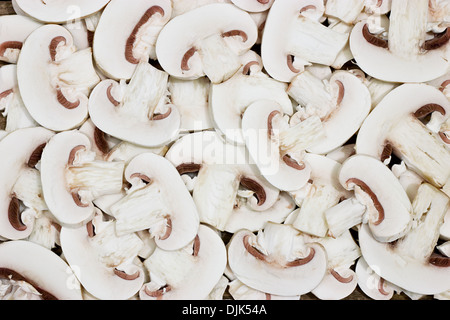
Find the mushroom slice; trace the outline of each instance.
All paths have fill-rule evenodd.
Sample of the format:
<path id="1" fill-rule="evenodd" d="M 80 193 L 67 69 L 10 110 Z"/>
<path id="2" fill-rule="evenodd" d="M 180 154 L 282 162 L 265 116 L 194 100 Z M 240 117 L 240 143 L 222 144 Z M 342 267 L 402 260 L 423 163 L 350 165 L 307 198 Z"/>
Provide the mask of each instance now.
<path id="1" fill-rule="evenodd" d="M 326 65 L 332 65 L 340 51 L 344 48 L 348 40 L 348 34 L 339 32 L 326 27 L 318 21 L 325 11 L 323 0 L 296 0 L 294 1 L 276 1 L 271 7 L 266 21 L 262 38 L 261 49 L 261 54 L 264 66 L 269 75 L 275 79 L 284 82 L 290 82 L 294 76 L 303 70 L 305 66 L 314 63 Z"/>
<path id="2" fill-rule="evenodd" d="M 61 225 L 75 226 L 84 224 L 92 219 L 95 211 L 92 201 L 102 195 L 119 193 L 123 185 L 123 178 L 124 163 L 119 161 L 111 162 L 96 159 L 96 153 L 91 150 L 91 141 L 87 135 L 76 130 L 61 132 L 52 137 L 42 152 L 41 169 L 41 178 L 44 197 L 49 209 Z"/>
<path id="3" fill-rule="evenodd" d="M 358 282 L 357 274 L 351 268 L 357 259 L 362 255 L 359 247 L 348 230 L 338 237 L 334 238 L 330 237 L 325 237 L 317 240 L 319 243 L 324 246 L 327 254 L 328 262 L 328 269 L 326 274 L 320 284 L 311 291 L 318 298 L 324 300 L 339 300 L 347 297 L 356 289 Z"/>
<path id="4" fill-rule="evenodd" d="M 332 17 L 337 18 L 347 24 L 352 24 L 356 20 L 358 16 L 363 10 L 365 5 L 364 1 L 357 0 L 347 1 L 344 3 L 337 0 L 330 0 L 326 2 L 326 6 L 325 15 Z"/>
<path id="5" fill-rule="evenodd" d="M 77 270 L 76 274 L 80 282 L 87 291 L 98 299 L 113 300 L 120 300 L 129 299 L 139 291 L 145 279 L 145 274 L 142 265 L 136 261 L 138 253 L 143 245 L 142 240 L 135 234 L 117 235 L 115 231 L 116 222 L 112 220 L 106 220 L 98 209 L 97 214 L 88 224 L 78 227 L 62 227 L 60 235 L 61 247 L 65 257 L 72 268 Z"/>
<path id="6" fill-rule="evenodd" d="M 69 31 L 62 26 L 50 24 L 41 27 L 32 32 L 23 45 L 17 67 L 18 84 L 23 101 L 32 117 L 42 126 L 55 131 L 60 131 L 72 129 L 82 124 L 88 116 L 88 108 L 87 104 L 90 91 L 100 80 L 93 65 L 91 48 L 77 51 L 73 44 L 73 38 Z"/>
<path id="7" fill-rule="evenodd" d="M 416 197 L 413 202 L 415 224 L 408 233 L 397 241 L 392 243 L 381 243 L 373 237 L 368 225 L 363 224 L 359 231 L 359 242 L 362 254 L 368 265 L 381 277 L 405 290 L 424 295 L 440 293 L 450 289 L 450 282 L 448 257 L 444 257 L 433 252 L 439 237 L 439 229 L 449 205 L 449 198 L 430 184 L 424 182 L 419 189 Z"/>
<path id="8" fill-rule="evenodd" d="M 170 20 L 161 31 L 156 43 L 156 54 L 161 67 L 172 76 L 185 79 L 196 79 L 205 75 L 214 83 L 220 83 L 231 77 L 241 66 L 238 56 L 248 51 L 256 42 L 258 35 L 258 31 L 255 23 L 248 13 L 231 4 L 225 3 L 214 3 L 191 10 Z"/>
<path id="9" fill-rule="evenodd" d="M 282 296 L 265 293 L 254 289 L 244 284 L 238 279 L 234 279 L 228 283 L 228 291 L 234 300 L 300 300 L 301 296 L 298 295 L 294 296 Z"/>
<path id="10" fill-rule="evenodd" d="M 279 190 L 275 188 L 262 177 L 254 165 L 249 164 L 244 146 L 236 146 L 223 140 L 215 131 L 205 131 L 187 135 L 177 140 L 167 152 L 166 157 L 178 170 L 181 176 L 196 175 L 192 195 L 200 216 L 200 221 L 213 226 L 219 230 L 223 231 L 234 213 L 238 213 L 244 207 L 243 211 L 252 210 L 258 215 L 271 208 L 279 199 Z M 264 219 L 268 215 L 262 215 L 256 223 L 261 223 L 260 219 Z"/>
<path id="11" fill-rule="evenodd" d="M 82 300 L 80 284 L 76 278 L 73 272 L 64 260 L 50 250 L 29 241 L 19 240 L 14 241 L 8 241 L 0 244 L 0 283 L 4 286 L 10 286 L 10 291 L 14 285 L 24 286 L 24 289 L 30 291 L 26 286 L 32 286 L 31 294 L 39 299 L 48 300 Z"/>
<path id="12" fill-rule="evenodd" d="M 324 137 L 315 144 L 307 149 L 310 153 L 325 154 L 341 146 L 347 141 L 356 133 L 371 110 L 371 96 L 369 91 L 365 84 L 361 82 L 359 78 L 348 71 L 335 71 L 328 81 L 321 80 L 310 71 L 306 70 L 294 78 L 290 84 L 287 92 L 299 105 L 298 111 L 301 113 L 301 119 L 305 119 L 310 116 L 315 115 L 319 116 L 323 122 Z"/>
<path id="13" fill-rule="evenodd" d="M 438 133 L 431 130 L 430 125 L 437 128 L 448 119 L 450 112 L 450 102 L 442 92 L 430 85 L 424 84 L 403 84 L 388 93 L 364 121 L 358 133 L 356 141 L 356 150 L 358 154 L 364 154 L 372 156 L 386 163 L 392 153 L 404 161 L 407 166 L 418 174 L 428 182 L 445 191 L 450 186 L 445 184 L 450 177 L 450 169 L 448 165 L 450 161 L 450 151 L 446 146 L 445 142 L 440 138 Z M 430 116 L 430 120 L 426 126 L 420 119 Z"/>
<path id="14" fill-rule="evenodd" d="M 0 142 L 0 153 L 2 156 L 0 159 L 0 175 L 2 179 L 0 198 L 3 213 L 0 217 L 1 221 L 0 226 L 0 236 L 12 240 L 23 239 L 29 236 L 33 229 L 34 216 L 38 214 L 38 212 L 47 208 L 46 204 L 42 196 L 41 183 L 39 172 L 34 166 L 39 162 L 43 148 L 55 133 L 41 127 L 32 128 L 18 129 L 6 135 Z"/>
<path id="15" fill-rule="evenodd" d="M 4 15 L 0 17 L 0 60 L 10 63 L 17 63 L 17 60 L 24 42 L 31 32 L 43 25 L 28 17 L 20 15 Z"/>
<path id="16" fill-rule="evenodd" d="M 269 100 L 258 100 L 250 105 L 244 113 L 242 120 L 242 130 L 247 148 L 252 159 L 258 167 L 261 173 L 272 185 L 281 190 L 286 191 L 292 191 L 297 190 L 304 186 L 309 179 L 311 171 L 310 165 L 303 159 L 305 150 L 313 145 L 323 137 L 323 129 L 321 121 L 318 116 L 313 116 L 297 124 L 291 126 L 288 122 L 283 110 L 279 104 L 275 101 Z"/>
<path id="17" fill-rule="evenodd" d="M 450 48 L 448 44 L 449 36 L 447 31 L 433 39 L 426 40 L 429 6 L 429 0 L 423 0 L 412 2 L 406 2 L 399 0 L 392 0 L 389 21 L 388 40 L 380 39 L 369 31 L 367 21 L 360 21 L 354 27 L 350 36 L 350 47 L 356 61 L 362 70 L 374 77 L 381 80 L 393 82 L 422 82 L 434 79 L 444 74 L 449 66 L 448 58 Z"/>
<path id="18" fill-rule="evenodd" d="M 327 236 L 329 229 L 325 214 L 327 210 L 339 203 L 341 199 L 350 197 L 350 193 L 341 186 L 338 178 L 341 164 L 323 155 L 309 154 L 305 154 L 305 161 L 311 165 L 311 174 L 308 183 L 302 188 L 291 193 L 299 208 L 294 211 L 290 223 L 295 228 L 305 233 L 318 237 L 323 237 Z"/>
<path id="19" fill-rule="evenodd" d="M 254 13 L 259 12 L 268 11 L 274 2 L 274 0 L 249 0 L 251 1 L 245 0 L 232 0 L 232 3 L 243 10 Z"/>
<path id="20" fill-rule="evenodd" d="M 131 2 L 126 0 L 112 0 L 106 7 L 101 16 L 95 31 L 95 35 L 93 43 L 93 50 L 95 59 L 98 66 L 108 77 L 118 80 L 131 78 L 139 62 L 151 59 L 156 59 L 155 50 L 155 43 L 161 29 L 170 19 L 172 12 L 171 0 L 136 0 Z"/>
<path id="21" fill-rule="evenodd" d="M 39 0 L 14 0 L 21 11 L 34 18 L 43 22 L 50 23 L 63 23 L 68 21 L 86 17 L 101 10 L 110 0 L 50 0 L 41 1 Z"/>
<path id="22" fill-rule="evenodd" d="M 176 250 L 185 246 L 196 237 L 199 222 L 199 218 L 195 204 L 190 194 L 186 188 L 175 166 L 163 157 L 153 153 L 143 153 L 133 158 L 128 164 L 125 170 L 125 177 L 132 186 L 128 191 L 127 195 L 110 207 L 110 212 L 116 219 L 116 232 L 120 235 L 148 229 L 155 238 L 157 246 L 165 250 Z"/>
<path id="23" fill-rule="evenodd" d="M 27 110 L 22 100 L 19 90 L 17 80 L 17 66 L 13 64 L 9 64 L 1 67 L 0 70 L 0 110 L 4 110 L 2 115 L 6 117 L 6 125 L 5 129 L 8 133 L 18 129 L 31 127 L 35 127 L 38 125 L 31 116 Z"/>
<path id="24" fill-rule="evenodd" d="M 381 161 L 372 157 L 364 155 L 354 155 L 346 160 L 342 165 L 339 175 L 339 180 L 342 186 L 348 190 L 354 190 L 356 198 L 367 207 L 365 222 L 366 221 L 374 237 L 381 242 L 390 242 L 398 239 L 403 236 L 408 232 L 412 222 L 412 206 L 408 196 L 397 178 L 388 167 L 384 165 Z"/>
<path id="25" fill-rule="evenodd" d="M 395 290 L 393 285 L 386 281 L 373 271 L 362 256 L 358 260 L 356 264 L 355 271 L 357 276 L 358 286 L 367 296 L 375 300 L 390 300 L 393 296 Z"/>
<path id="26" fill-rule="evenodd" d="M 147 147 L 161 146 L 175 139 L 180 127 L 180 115 L 175 105 L 166 104 L 166 97 L 168 74 L 155 68 L 147 62 L 141 62 L 136 68 L 135 72 L 129 84 L 119 83 L 110 79 L 100 82 L 91 93 L 89 100 L 89 114 L 93 123 L 102 131 L 116 138 Z"/>
<path id="27" fill-rule="evenodd" d="M 242 133 L 241 126 L 242 117 L 244 112 L 249 105 L 258 100 L 265 99 L 273 100 L 280 104 L 283 110 L 287 114 L 292 115 L 293 111 L 292 103 L 286 91 L 287 85 L 273 79 L 265 74 L 262 70 L 263 65 L 259 56 L 250 50 L 243 61 L 243 67 L 236 74 L 226 81 L 219 84 L 212 84 L 209 98 L 212 118 L 217 129 L 231 142 L 244 145 L 245 143 Z M 252 70 L 257 69 L 257 71 Z"/>
<path id="28" fill-rule="evenodd" d="M 225 245 L 215 230 L 205 225 L 201 224 L 198 229 L 198 233 L 194 239 L 184 247 L 174 251 L 168 251 L 160 248 L 156 248 L 152 255 L 144 261 L 144 265 L 150 273 L 150 282 L 145 283 L 138 294 L 141 300 L 202 300 L 208 297 L 209 294 L 222 276 L 227 264 L 227 257 Z"/>
<path id="29" fill-rule="evenodd" d="M 235 233 L 228 244 L 228 260 L 231 270 L 240 281 L 250 287 L 266 293 L 287 296 L 301 295 L 309 292 L 319 284 L 324 277 L 327 267 L 327 259 L 325 249 L 319 243 L 305 243 L 304 237 L 295 229 L 288 225 L 278 224 L 268 222 L 263 229 L 259 231 L 257 236 L 251 232 L 244 229 Z"/>

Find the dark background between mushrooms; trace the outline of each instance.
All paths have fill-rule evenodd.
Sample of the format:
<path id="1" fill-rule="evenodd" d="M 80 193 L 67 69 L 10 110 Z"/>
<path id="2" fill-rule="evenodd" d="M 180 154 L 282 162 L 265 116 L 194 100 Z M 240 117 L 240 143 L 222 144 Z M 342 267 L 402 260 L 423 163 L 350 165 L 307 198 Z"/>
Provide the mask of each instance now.
<path id="1" fill-rule="evenodd" d="M 11 1 L 0 0 L 0 15 L 16 14 L 15 13 L 12 6 Z M 343 300 L 371 300 L 357 287 L 353 293 L 349 296 Z M 395 294 L 391 300 L 409 300 L 409 297 L 402 293 L 403 294 Z M 317 300 L 317 298 L 311 293 L 304 295 L 300 298 L 303 300 Z M 0 113 L 0 130 L 4 130 L 6 125 L 6 120 Z M 231 299 L 231 296 L 227 293 L 225 293 L 224 299 Z M 0 67 L 6 63 L 0 62 Z M 431 297 L 425 297 L 424 299 L 431 299 Z"/>

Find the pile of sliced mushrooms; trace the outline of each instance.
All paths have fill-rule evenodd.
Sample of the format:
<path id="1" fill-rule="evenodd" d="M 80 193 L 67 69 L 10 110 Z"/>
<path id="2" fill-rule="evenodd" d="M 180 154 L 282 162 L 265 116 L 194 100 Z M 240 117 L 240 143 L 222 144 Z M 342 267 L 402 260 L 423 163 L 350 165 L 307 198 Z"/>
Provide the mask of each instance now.
<path id="1" fill-rule="evenodd" d="M 0 107 L 6 124 L 0 135 L 0 299 L 11 299 L 198 300 L 295 299 L 312 298 L 326 300 L 351 299 L 356 294 L 373 300 L 390 300 L 400 295 L 410 299 L 450 299 L 450 63 L 450 0 L 59 0 L 13 0 L 14 14 L 0 16 Z"/>

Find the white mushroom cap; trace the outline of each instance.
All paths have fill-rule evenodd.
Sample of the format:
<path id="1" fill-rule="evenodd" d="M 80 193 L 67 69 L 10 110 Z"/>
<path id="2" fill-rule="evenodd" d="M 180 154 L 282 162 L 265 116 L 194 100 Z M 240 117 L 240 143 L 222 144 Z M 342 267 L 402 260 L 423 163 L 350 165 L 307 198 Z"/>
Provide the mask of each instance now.
<path id="1" fill-rule="evenodd" d="M 8 279 L 11 274 L 13 280 L 24 280 L 31 284 L 40 294 L 42 299 L 56 300 L 82 300 L 80 284 L 73 272 L 64 260 L 50 250 L 29 241 L 17 240 L 15 241 L 8 241 L 0 244 L 0 278 L 4 278 Z"/>
<path id="2" fill-rule="evenodd" d="M 161 31 L 156 44 L 156 52 L 158 60 L 163 69 L 172 76 L 185 79 L 195 79 L 207 75 L 213 83 L 219 83 L 231 77 L 241 66 L 238 56 L 249 50 L 256 42 L 258 35 L 256 24 L 247 12 L 241 10 L 232 4 L 224 3 L 216 3 L 199 7 L 176 17 L 169 21 Z M 217 63 L 222 58 L 223 62 Z"/>
<path id="3" fill-rule="evenodd" d="M 89 92 L 100 80 L 93 67 L 91 48 L 76 52 L 70 32 L 62 26 L 49 24 L 41 27 L 32 32 L 23 46 L 17 66 L 18 80 L 21 95 L 25 105 L 33 118 L 41 125 L 55 131 L 59 131 L 72 129 L 82 124 L 88 116 L 88 110 L 87 105 Z"/>
<path id="4" fill-rule="evenodd" d="M 24 42 L 30 33 L 42 25 L 42 24 L 28 17 L 17 15 L 5 15 L 0 17 L 0 60 L 11 63 L 17 63 L 17 59 Z"/>
<path id="5" fill-rule="evenodd" d="M 10 239 L 22 239 L 30 235 L 33 229 L 29 222 L 26 223 L 20 218 L 19 203 L 13 192 L 14 185 L 20 176 L 30 165 L 34 166 L 39 159 L 41 150 L 54 134 L 53 132 L 41 127 L 20 129 L 10 133 L 0 140 L 0 153 L 3 155 L 0 158 L 0 175 L 2 178 L 0 197 L 0 202 L 3 214 L 0 217 L 1 221 L 0 226 L 0 236 Z"/>
<path id="6" fill-rule="evenodd" d="M 243 229 L 234 234 L 228 245 L 228 259 L 231 270 L 239 280 L 248 286 L 266 293 L 287 296 L 301 295 L 309 292 L 318 285 L 323 278 L 327 268 L 327 258 L 325 250 L 319 243 L 306 243 L 298 231 L 288 225 L 275 224 L 268 222 L 263 231 L 259 231 L 257 236 L 248 230 Z"/>
<path id="7" fill-rule="evenodd" d="M 217 232 L 210 227 L 205 225 L 199 225 L 198 234 L 193 241 L 183 248 L 176 251 L 168 251 L 156 248 L 154 252 L 144 263 L 150 274 L 150 282 L 143 285 L 139 293 L 140 299 L 169 300 L 201 300 L 207 297 L 221 278 L 227 265 L 227 255 L 225 245 Z"/>
<path id="8" fill-rule="evenodd" d="M 32 0 L 34 1 L 26 0 L 15 0 L 19 8 L 28 15 L 29 15 L 38 20 L 49 23 L 61 23 L 76 19 L 83 18 L 96 12 L 101 10 L 110 0 L 76 0 L 78 1 L 70 0 L 46 1 Z"/>
<path id="9" fill-rule="evenodd" d="M 339 175 L 339 180 L 342 186 L 348 190 L 353 189 L 358 200 L 366 205 L 367 209 L 366 214 L 367 223 L 374 237 L 381 242 L 390 242 L 399 238 L 406 234 L 409 230 L 412 219 L 411 215 L 412 211 L 412 205 L 406 192 L 392 171 L 379 160 L 369 156 L 363 155 L 354 155 L 347 159 L 342 165 Z"/>
<path id="10" fill-rule="evenodd" d="M 167 23 L 171 17 L 172 11 L 171 1 L 167 0 L 136 0 L 132 1 L 122 0 L 112 0 L 106 7 L 102 14 L 96 29 L 93 44 L 93 51 L 96 63 L 101 70 L 112 79 L 130 79 L 133 74 L 137 64 L 141 61 L 148 61 L 150 57 L 155 58 L 154 47 L 160 30 Z"/>

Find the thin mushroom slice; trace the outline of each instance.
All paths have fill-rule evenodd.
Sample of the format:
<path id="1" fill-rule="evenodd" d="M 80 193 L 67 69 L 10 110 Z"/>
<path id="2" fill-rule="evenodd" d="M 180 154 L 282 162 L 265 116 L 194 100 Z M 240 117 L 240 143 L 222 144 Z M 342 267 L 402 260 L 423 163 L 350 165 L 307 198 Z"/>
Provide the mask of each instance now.
<path id="1" fill-rule="evenodd" d="M 157 248 L 151 256 L 144 261 L 144 265 L 150 274 L 150 282 L 145 283 L 142 287 L 139 293 L 140 300 L 180 300 L 190 299 L 197 300 L 206 298 L 223 275 L 227 262 L 226 247 L 219 235 L 210 227 L 202 224 L 199 227 L 197 236 L 186 246 L 175 251 L 168 251 Z"/>
<path id="2" fill-rule="evenodd" d="M 171 1 L 165 0 L 136 0 L 131 2 L 126 0 L 113 0 L 106 7 L 101 16 L 95 31 L 93 46 L 94 57 L 99 68 L 101 70 L 112 79 L 118 80 L 131 78 L 139 62 L 151 59 L 156 60 L 155 49 L 156 40 L 161 30 L 171 17 L 172 11 Z"/>
<path id="3" fill-rule="evenodd" d="M 394 296 L 395 287 L 387 281 L 382 278 L 375 272 L 371 268 L 367 263 L 364 258 L 365 257 L 360 257 L 356 264 L 355 271 L 357 276 L 358 282 L 358 286 L 366 295 L 372 299 L 377 300 L 389 300 Z"/>
<path id="4" fill-rule="evenodd" d="M 309 292 L 320 283 L 325 274 L 327 266 L 326 252 L 320 244 L 314 243 L 305 243 L 305 240 L 297 230 L 288 225 L 277 224 L 268 222 L 263 229 L 259 231 L 257 236 L 248 230 L 243 229 L 234 234 L 228 245 L 228 259 L 231 270 L 238 279 L 249 287 L 271 294 L 287 296 L 301 295 Z"/>
<path id="5" fill-rule="evenodd" d="M 42 126 L 54 131 L 70 130 L 82 124 L 88 116 L 87 102 L 90 91 L 100 80 L 94 68 L 91 48 L 78 51 L 74 46 L 72 36 L 68 30 L 62 26 L 50 24 L 41 27 L 32 32 L 22 48 L 19 60 L 17 64 L 17 73 L 19 89 L 24 103 L 32 117 Z"/>
<path id="6" fill-rule="evenodd" d="M 220 83 L 231 77 L 242 66 L 238 56 L 248 51 L 256 42 L 258 34 L 256 24 L 247 12 L 241 10 L 232 4 L 224 3 L 215 3 L 196 8 L 171 19 L 161 31 L 156 44 L 156 54 L 159 62 L 164 70 L 174 77 L 193 80 L 206 75 L 214 83 Z"/>
<path id="7" fill-rule="evenodd" d="M 381 242 L 390 242 L 398 239 L 402 237 L 408 232 L 412 222 L 412 205 L 406 192 L 393 172 L 379 160 L 369 156 L 361 155 L 354 155 L 346 160 L 342 165 L 339 175 L 339 180 L 342 186 L 348 190 L 354 190 L 356 198 L 366 206 L 365 218 L 362 220 L 366 221 L 374 237 Z"/>
<path id="8" fill-rule="evenodd" d="M 40 174 L 35 166 L 40 159 L 40 152 L 45 144 L 50 140 L 54 133 L 44 128 L 38 127 L 16 130 L 6 135 L 0 142 L 0 152 L 3 155 L 0 160 L 0 174 L 2 181 L 0 196 L 0 202 L 3 214 L 0 217 L 1 221 L 0 226 L 0 236 L 4 238 L 14 240 L 23 239 L 29 236 L 32 232 L 35 218 L 41 210 L 46 210 L 47 206 L 42 196 L 42 190 Z"/>
<path id="9" fill-rule="evenodd" d="M 120 300 L 129 299 L 139 291 L 145 279 L 145 274 L 142 266 L 138 261 L 137 256 L 143 245 L 142 240 L 135 234 L 117 235 L 115 231 L 115 221 L 107 219 L 98 209 L 93 219 L 85 225 L 77 227 L 62 227 L 60 234 L 61 247 L 65 257 L 71 267 L 78 271 L 77 276 L 80 282 L 87 291 L 98 299 L 113 300 Z"/>
<path id="10" fill-rule="evenodd" d="M 25 286 L 23 290 L 30 293 L 26 294 L 30 299 L 55 300 L 82 300 L 81 288 L 79 282 L 67 263 L 52 251 L 32 242 L 23 240 L 18 240 L 4 242 L 0 244 L 0 282 L 5 290 L 0 293 L 0 298 L 13 299 L 15 298 L 14 294 L 20 295 L 20 286 Z M 32 286 L 32 291 L 25 285 Z"/>
<path id="11" fill-rule="evenodd" d="M 5 15 L 0 17 L 0 60 L 10 63 L 16 63 L 25 39 L 29 36 L 29 34 L 42 25 L 42 24 L 28 17 L 17 15 Z"/>
<path id="12" fill-rule="evenodd" d="M 58 133 L 48 143 L 42 152 L 41 171 L 43 193 L 45 200 L 51 212 L 61 225 L 78 226 L 87 223 L 96 212 L 92 201 L 103 195 L 116 194 L 122 190 L 123 180 L 124 161 L 110 161 L 97 160 L 95 152 L 91 150 L 91 141 L 88 136 L 76 130 Z"/>
<path id="13" fill-rule="evenodd" d="M 101 10 L 110 0 L 83 0 L 79 1 L 69 0 L 44 1 L 36 0 L 28 1 L 30 0 L 15 0 L 15 3 L 21 11 L 37 20 L 47 23 L 63 23 L 69 21 L 86 17 Z"/>
<path id="14" fill-rule="evenodd" d="M 180 114 L 175 105 L 166 103 L 168 74 L 157 69 L 147 62 L 140 62 L 137 67 L 130 82 L 126 84 L 109 79 L 100 82 L 94 89 L 89 98 L 89 114 L 92 121 L 100 130 L 116 138 L 146 147 L 163 146 L 176 138 L 180 128 Z"/>
<path id="15" fill-rule="evenodd" d="M 186 188 L 175 167 L 168 160 L 161 156 L 147 152 L 136 156 L 129 162 L 125 170 L 125 178 L 132 185 L 125 196 L 110 207 L 110 212 L 116 219 L 116 229 L 118 236 L 144 230 L 148 230 L 155 239 L 156 245 L 165 250 L 178 250 L 194 239 L 199 225 L 199 218 L 195 204 L 190 194 Z"/>

